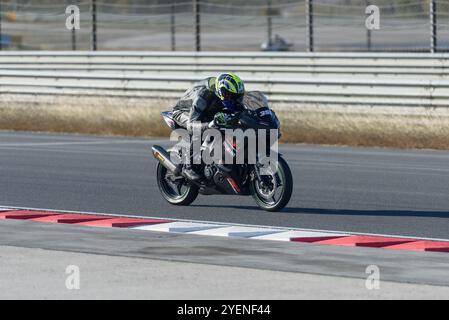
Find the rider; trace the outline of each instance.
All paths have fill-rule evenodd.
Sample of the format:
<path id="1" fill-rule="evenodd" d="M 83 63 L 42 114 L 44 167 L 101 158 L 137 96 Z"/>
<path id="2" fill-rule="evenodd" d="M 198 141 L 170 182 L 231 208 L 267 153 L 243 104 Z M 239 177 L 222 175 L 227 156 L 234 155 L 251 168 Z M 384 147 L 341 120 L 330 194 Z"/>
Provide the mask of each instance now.
<path id="1" fill-rule="evenodd" d="M 182 97 L 178 101 L 174 108 L 173 114 L 173 118 L 180 126 L 185 128 L 192 134 L 194 122 L 202 122 L 204 128 L 210 121 L 214 120 L 215 115 L 220 112 L 227 110 L 232 113 L 237 111 L 242 110 L 245 90 L 243 81 L 236 75 L 231 73 L 224 73 L 216 77 L 210 77 L 205 79 L 197 84 L 192 88 L 186 91 Z M 201 178 L 199 174 L 195 172 L 194 167 L 190 164 L 183 165 L 183 173 L 191 180 L 197 180 Z M 192 135 L 190 147 L 192 151 L 193 141 L 202 138 L 196 135 Z M 199 150 L 194 150 L 193 158 L 198 155 Z M 226 121 L 224 114 L 221 121 Z"/>

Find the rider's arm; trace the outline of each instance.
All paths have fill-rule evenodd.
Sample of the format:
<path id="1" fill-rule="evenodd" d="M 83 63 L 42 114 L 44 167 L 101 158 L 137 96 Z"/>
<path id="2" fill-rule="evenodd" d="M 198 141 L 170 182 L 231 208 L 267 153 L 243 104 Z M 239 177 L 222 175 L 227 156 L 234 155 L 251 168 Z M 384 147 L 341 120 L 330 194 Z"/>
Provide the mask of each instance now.
<path id="1" fill-rule="evenodd" d="M 189 131 L 193 130 L 191 125 L 195 122 L 201 122 L 202 120 L 202 116 L 204 111 L 207 107 L 207 101 L 200 95 L 198 95 L 198 96 L 194 98 L 191 109 L 190 109 L 188 125 L 187 127 Z"/>

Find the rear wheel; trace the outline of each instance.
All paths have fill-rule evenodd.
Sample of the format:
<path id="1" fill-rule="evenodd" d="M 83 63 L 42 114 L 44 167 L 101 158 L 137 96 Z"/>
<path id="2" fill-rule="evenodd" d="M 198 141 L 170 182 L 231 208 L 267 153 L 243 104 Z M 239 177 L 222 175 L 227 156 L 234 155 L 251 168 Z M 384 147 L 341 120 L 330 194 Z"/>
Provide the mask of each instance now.
<path id="1" fill-rule="evenodd" d="M 157 169 L 157 181 L 158 187 L 161 193 L 165 200 L 174 205 L 178 205 L 185 206 L 190 204 L 197 198 L 198 194 L 198 187 L 195 185 L 189 182 L 183 177 L 179 176 L 175 176 L 162 165 L 158 162 Z"/>
<path id="2" fill-rule="evenodd" d="M 272 175 L 266 175 L 260 176 L 260 180 L 256 177 L 250 184 L 250 191 L 258 206 L 267 211 L 279 211 L 287 205 L 291 197 L 293 188 L 293 181 L 290 169 L 286 161 L 279 155 L 278 164 L 278 170 Z"/>

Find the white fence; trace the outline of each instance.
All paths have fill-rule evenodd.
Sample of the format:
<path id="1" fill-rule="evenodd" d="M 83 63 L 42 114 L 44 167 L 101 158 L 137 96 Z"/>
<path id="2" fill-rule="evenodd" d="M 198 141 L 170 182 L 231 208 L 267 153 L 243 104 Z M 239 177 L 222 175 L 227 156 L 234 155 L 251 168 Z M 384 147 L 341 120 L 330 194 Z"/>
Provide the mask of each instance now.
<path id="1" fill-rule="evenodd" d="M 177 97 L 195 82 L 207 76 L 227 71 L 237 72 L 245 81 L 249 90 L 260 90 L 266 93 L 273 102 L 287 102 L 309 103 L 408 106 L 449 107 L 449 54 L 316 53 L 260 53 L 204 52 L 200 53 L 182 52 L 20 52 L 6 51 L 0 53 L 0 93 L 78 95 L 173 98 Z"/>

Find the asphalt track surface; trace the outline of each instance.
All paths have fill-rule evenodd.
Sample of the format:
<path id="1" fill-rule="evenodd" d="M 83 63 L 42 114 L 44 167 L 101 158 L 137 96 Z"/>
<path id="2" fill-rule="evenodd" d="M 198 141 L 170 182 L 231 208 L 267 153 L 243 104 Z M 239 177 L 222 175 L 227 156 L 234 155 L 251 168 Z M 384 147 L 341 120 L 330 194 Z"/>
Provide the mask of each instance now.
<path id="1" fill-rule="evenodd" d="M 414 151 L 297 145 L 282 145 L 281 150 L 291 167 L 295 184 L 292 198 L 287 208 L 278 213 L 269 213 L 258 209 L 251 197 L 225 196 L 201 196 L 189 207 L 171 206 L 163 200 L 158 191 L 155 179 L 156 160 L 151 155 L 150 148 L 152 144 L 170 145 L 170 141 L 126 138 L 111 138 L 28 133 L 0 132 L 0 205 L 109 213 L 248 224 L 370 233 L 448 239 L 449 235 L 449 152 L 437 151 Z"/>

